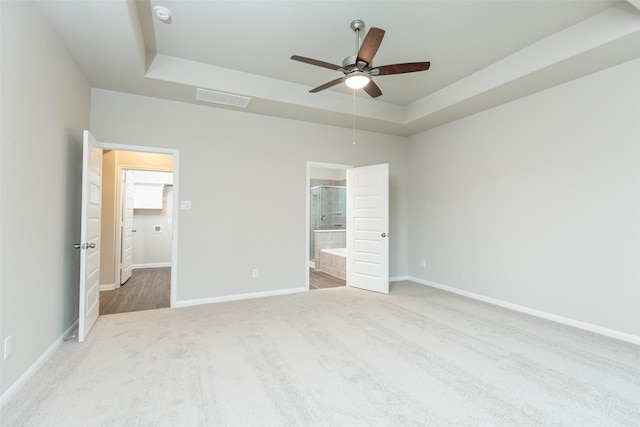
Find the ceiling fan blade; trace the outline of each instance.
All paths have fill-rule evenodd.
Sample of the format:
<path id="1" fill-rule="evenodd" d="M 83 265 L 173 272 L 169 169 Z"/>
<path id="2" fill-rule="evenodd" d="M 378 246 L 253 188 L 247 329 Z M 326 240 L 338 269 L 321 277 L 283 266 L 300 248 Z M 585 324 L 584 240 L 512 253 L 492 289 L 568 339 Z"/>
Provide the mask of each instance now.
<path id="1" fill-rule="evenodd" d="M 384 30 L 378 28 L 372 27 L 368 32 L 357 54 L 357 61 L 363 61 L 367 63 L 367 65 L 371 64 L 374 57 L 381 43 L 384 36 L 385 32 Z"/>
<path id="2" fill-rule="evenodd" d="M 430 66 L 430 62 L 415 62 L 413 63 L 407 63 L 387 65 L 383 66 L 377 67 L 371 70 L 372 75 L 388 75 L 408 73 L 423 71 L 428 70 Z"/>
<path id="3" fill-rule="evenodd" d="M 334 70 L 339 70 L 343 68 L 341 66 L 322 61 L 304 57 L 296 55 L 292 55 L 290 59 L 306 63 L 317 66 Z"/>
<path id="4" fill-rule="evenodd" d="M 334 80 L 317 87 L 309 91 L 309 92 L 314 93 L 318 92 L 336 85 L 342 82 L 343 78 L 339 78 Z"/>
<path id="5" fill-rule="evenodd" d="M 375 98 L 381 95 L 382 95 L 382 93 L 379 87 L 371 80 L 367 85 L 363 87 L 363 90 L 373 98 Z"/>

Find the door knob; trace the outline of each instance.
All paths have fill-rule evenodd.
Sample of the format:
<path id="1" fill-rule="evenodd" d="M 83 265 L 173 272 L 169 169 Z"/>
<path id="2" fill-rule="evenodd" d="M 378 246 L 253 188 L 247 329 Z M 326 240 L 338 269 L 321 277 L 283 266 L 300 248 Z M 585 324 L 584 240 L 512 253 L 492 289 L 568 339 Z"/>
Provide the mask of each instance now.
<path id="1" fill-rule="evenodd" d="M 84 249 L 95 248 L 97 244 L 93 243 L 89 243 L 91 244 L 74 244 L 74 248 L 77 249 Z"/>
<path id="2" fill-rule="evenodd" d="M 383 238 L 387 236 L 387 234 L 386 233 L 382 233 L 381 236 L 382 238 L 383 236 Z"/>

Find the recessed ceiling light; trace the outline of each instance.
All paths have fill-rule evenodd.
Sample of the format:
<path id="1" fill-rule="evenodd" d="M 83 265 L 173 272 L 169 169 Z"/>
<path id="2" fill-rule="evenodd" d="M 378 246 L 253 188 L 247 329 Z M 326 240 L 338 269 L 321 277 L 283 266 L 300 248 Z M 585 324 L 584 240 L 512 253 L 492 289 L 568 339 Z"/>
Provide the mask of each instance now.
<path id="1" fill-rule="evenodd" d="M 153 9 L 154 14 L 161 20 L 164 21 L 168 21 L 171 17 L 171 12 L 168 8 L 161 6 L 155 6 Z"/>

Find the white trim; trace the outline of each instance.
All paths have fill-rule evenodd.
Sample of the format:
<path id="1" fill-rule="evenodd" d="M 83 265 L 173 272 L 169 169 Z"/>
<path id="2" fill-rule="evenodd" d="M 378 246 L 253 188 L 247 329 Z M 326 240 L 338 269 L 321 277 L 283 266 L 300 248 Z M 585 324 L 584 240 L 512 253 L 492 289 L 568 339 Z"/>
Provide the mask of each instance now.
<path id="1" fill-rule="evenodd" d="M 635 344 L 640 344 L 640 336 L 638 336 L 577 320 L 531 308 L 470 292 L 411 276 L 409 276 L 408 280 L 424 285 L 440 289 L 477 300 L 510 309 L 544 319 L 609 337 Z"/>
<path id="2" fill-rule="evenodd" d="M 124 182 L 123 170 L 120 166 L 119 168 L 117 160 L 118 156 L 116 152 L 116 176 L 114 194 L 114 207 L 115 211 L 114 216 L 115 220 L 114 229 L 115 233 L 114 246 L 114 282 L 115 289 L 121 288 L 122 282 L 122 235 L 123 223 L 122 219 L 124 198 L 126 198 L 126 187 L 124 192 L 122 191 Z"/>
<path id="3" fill-rule="evenodd" d="M 101 142 L 98 144 L 104 149 L 120 151 L 124 151 L 143 152 L 161 154 L 169 154 L 173 156 L 173 183 L 172 236 L 173 236 L 172 243 L 171 276 L 171 282 L 170 307 L 175 307 L 177 300 L 178 276 L 178 269 L 177 265 L 178 255 L 178 235 L 179 213 L 179 150 L 166 148 L 142 146 Z M 118 239 L 116 239 L 116 249 L 118 252 Z M 119 268 L 116 277 L 119 282 Z M 118 189 L 116 197 L 119 196 Z M 117 181 L 120 182 L 120 176 Z"/>
<path id="4" fill-rule="evenodd" d="M 116 289 L 116 285 L 113 283 L 111 284 L 103 284 L 99 285 L 99 290 L 100 292 L 105 291 L 109 291 L 114 290 Z"/>
<path id="5" fill-rule="evenodd" d="M 627 2 L 631 4 L 633 6 L 639 10 L 640 10 L 640 0 L 627 0 Z"/>
<path id="6" fill-rule="evenodd" d="M 389 282 L 396 282 L 400 281 L 409 280 L 409 276 L 405 275 L 406 276 L 397 276 L 391 277 L 389 278 Z"/>
<path id="7" fill-rule="evenodd" d="M 31 378 L 48 360 L 63 343 L 65 337 L 78 327 L 78 320 L 76 320 L 60 337 L 55 340 L 52 345 L 20 376 L 0 397 L 0 408 L 2 408 Z"/>
<path id="8" fill-rule="evenodd" d="M 206 298 L 189 300 L 177 301 L 171 308 L 180 308 L 199 305 L 224 302 L 241 300 L 265 297 L 276 296 L 298 293 L 308 291 L 307 287 L 296 288 L 261 292 L 241 294 L 227 296 Z"/>
<path id="9" fill-rule="evenodd" d="M 170 267 L 172 266 L 172 262 L 165 262 L 161 263 L 153 263 L 137 264 L 133 264 L 132 267 L 134 270 L 137 269 L 158 268 L 163 267 Z"/>
<path id="10" fill-rule="evenodd" d="M 305 256 L 304 254 L 305 275 L 306 291 L 310 290 L 309 270 L 310 266 L 310 261 L 309 257 L 310 245 L 310 189 L 311 167 L 318 168 L 333 169 L 346 170 L 354 167 L 351 165 L 328 163 L 311 161 L 306 161 L 305 201 L 306 205 L 305 214 L 305 228 L 306 232 L 305 237 Z"/>
<path id="11" fill-rule="evenodd" d="M 141 146 L 135 145 L 121 144 L 105 142 L 98 143 L 105 149 L 119 151 L 125 151 L 142 152 L 162 154 L 170 154 L 175 155 L 179 150 L 157 147 Z"/>

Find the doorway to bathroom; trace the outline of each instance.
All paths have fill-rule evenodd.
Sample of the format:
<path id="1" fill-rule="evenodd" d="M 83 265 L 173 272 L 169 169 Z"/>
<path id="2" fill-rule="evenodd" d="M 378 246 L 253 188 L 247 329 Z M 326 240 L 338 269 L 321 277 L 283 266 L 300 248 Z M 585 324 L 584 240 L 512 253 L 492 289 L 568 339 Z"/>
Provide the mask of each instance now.
<path id="1" fill-rule="evenodd" d="M 346 242 L 347 220 L 346 210 L 347 204 L 346 170 L 352 166 L 335 164 L 308 162 L 307 167 L 307 262 L 308 286 L 309 290 L 346 286 Z"/>

